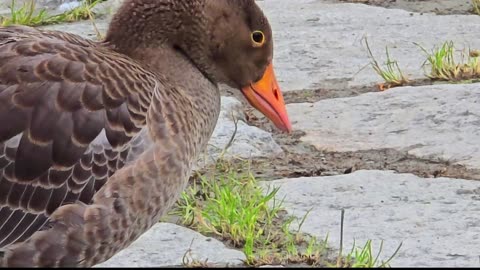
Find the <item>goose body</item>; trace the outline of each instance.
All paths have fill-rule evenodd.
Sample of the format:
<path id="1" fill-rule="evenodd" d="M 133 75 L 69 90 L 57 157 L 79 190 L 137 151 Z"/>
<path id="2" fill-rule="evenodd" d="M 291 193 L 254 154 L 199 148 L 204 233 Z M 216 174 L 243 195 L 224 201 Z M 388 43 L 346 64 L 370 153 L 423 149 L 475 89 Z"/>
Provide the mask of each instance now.
<path id="1" fill-rule="evenodd" d="M 192 166 L 200 152 L 204 150 L 215 126 L 220 109 L 220 96 L 217 84 L 222 82 L 241 89 L 251 104 L 263 112 L 281 129 L 288 131 L 290 127 L 271 63 L 271 33 L 268 23 L 254 1 L 246 0 L 127 0 L 112 21 L 107 37 L 103 42 L 93 42 L 72 34 L 15 26 L 0 29 L 0 266 L 90 266 L 103 262 L 130 244 L 157 222 L 172 205 L 186 185 Z M 253 49 L 243 49 L 245 45 L 231 34 L 242 34 L 243 30 L 248 31 L 248 43 Z M 268 43 L 250 39 L 255 31 L 261 32 Z"/>

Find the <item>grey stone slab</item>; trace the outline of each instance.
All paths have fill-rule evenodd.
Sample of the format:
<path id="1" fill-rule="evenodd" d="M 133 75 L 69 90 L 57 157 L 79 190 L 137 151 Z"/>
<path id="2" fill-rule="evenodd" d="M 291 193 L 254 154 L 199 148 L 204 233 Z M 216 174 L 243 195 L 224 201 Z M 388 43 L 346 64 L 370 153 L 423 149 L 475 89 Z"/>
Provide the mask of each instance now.
<path id="1" fill-rule="evenodd" d="M 409 174 L 399 174 L 389 171 L 358 171 L 348 175 L 277 180 L 272 182 L 264 182 L 264 186 L 271 185 L 280 187 L 278 198 L 285 198 L 285 207 L 289 213 L 301 218 L 311 209 L 301 230 L 324 239 L 328 233 L 330 246 L 339 249 L 341 209 L 345 209 L 344 248 L 349 253 L 355 239 L 357 246 L 363 246 L 367 240 L 372 240 L 374 255 L 378 252 L 382 239 L 384 244 L 380 259 L 387 260 L 403 241 L 403 245 L 398 254 L 391 263 L 392 266 L 416 267 L 429 266 L 445 267 L 452 266 L 465 267 L 480 266 L 479 256 L 480 236 L 480 184 L 476 181 L 443 178 L 425 179 Z"/>
<path id="2" fill-rule="evenodd" d="M 348 3 L 340 4 L 330 4 L 320 0 L 266 0 L 259 2 L 271 22 L 274 33 L 275 45 L 274 63 L 280 85 L 285 91 L 306 89 L 327 88 L 337 89 L 374 84 L 383 80 L 368 66 L 370 61 L 362 39 L 366 36 L 377 60 L 382 63 L 386 60 L 385 46 L 389 47 L 392 58 L 397 60 L 405 73 L 413 79 L 423 78 L 424 72 L 421 66 L 425 59 L 424 53 L 413 42 L 418 43 L 429 49 L 448 40 L 453 40 L 461 50 L 465 47 L 480 48 L 480 40 L 478 36 L 480 29 L 480 15 L 442 15 L 413 13 L 398 9 L 387 9 L 379 7 Z"/>
<path id="3" fill-rule="evenodd" d="M 405 151 L 416 156 L 433 160 L 441 159 L 464 165 L 470 168 L 480 168 L 480 147 L 477 143 L 480 139 L 480 84 L 463 85 L 459 84 L 415 87 L 404 87 L 396 88 L 383 92 L 376 92 L 364 94 L 354 97 L 323 100 L 315 103 L 289 104 L 287 107 L 294 129 L 305 131 L 306 135 L 301 139 L 314 145 L 319 149 L 340 152 L 391 148 L 401 151 Z"/>
<path id="4" fill-rule="evenodd" d="M 80 21 L 71 23 L 50 25 L 38 27 L 38 28 L 56 31 L 62 31 L 79 35 L 85 38 L 98 41 L 94 26 L 88 19 L 84 21 Z M 101 19 L 99 20 L 95 20 L 95 25 L 101 34 L 104 35 L 107 33 L 108 28 L 108 24 L 111 19 Z"/>
<path id="5" fill-rule="evenodd" d="M 275 141 L 270 133 L 256 127 L 248 125 L 244 120 L 244 115 L 242 103 L 233 97 L 222 97 L 221 112 L 215 129 L 209 142 L 206 153 L 209 161 L 214 161 L 223 154 L 223 158 L 242 158 L 275 157 L 283 153 L 282 149 Z M 235 120 L 237 123 L 237 130 L 231 146 L 224 152 L 224 150 L 231 139 L 235 131 Z"/>
<path id="6" fill-rule="evenodd" d="M 243 252 L 227 248 L 224 244 L 215 239 L 206 237 L 192 230 L 176 225 L 168 223 L 159 223 L 143 235 L 136 241 L 127 248 L 121 251 L 109 260 L 95 267 L 155 267 L 182 266 L 184 261 L 184 257 L 191 262 L 194 260 L 200 262 L 206 262 L 220 266 L 231 265 L 229 266 L 242 265 L 246 258 Z"/>

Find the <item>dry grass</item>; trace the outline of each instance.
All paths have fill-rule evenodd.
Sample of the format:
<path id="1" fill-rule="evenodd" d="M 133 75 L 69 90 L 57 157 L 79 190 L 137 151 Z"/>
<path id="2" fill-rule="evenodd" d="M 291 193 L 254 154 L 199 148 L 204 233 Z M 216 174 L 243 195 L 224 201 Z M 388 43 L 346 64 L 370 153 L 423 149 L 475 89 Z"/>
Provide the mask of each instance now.
<path id="1" fill-rule="evenodd" d="M 430 69 L 426 76 L 432 80 L 451 81 L 455 82 L 462 81 L 466 81 L 480 78 L 480 74 L 479 51 L 465 49 L 457 51 L 453 42 L 454 41 L 448 41 L 443 43 L 440 47 L 436 47 L 429 52 L 423 47 L 417 44 L 425 54 L 427 58 L 423 66 L 429 65 Z"/>
<path id="2" fill-rule="evenodd" d="M 379 83 L 378 88 L 382 91 L 394 87 L 406 85 L 410 81 L 404 74 L 400 68 L 397 61 L 392 59 L 389 54 L 388 47 L 385 48 L 386 54 L 386 61 L 384 65 L 380 65 L 378 61 L 374 57 L 369 45 L 366 37 L 365 39 L 365 43 L 369 57 L 371 60 L 370 64 L 374 70 L 384 81 L 383 83 Z"/>
<path id="3" fill-rule="evenodd" d="M 478 15 L 480 15 L 480 0 L 472 0 L 473 12 Z"/>

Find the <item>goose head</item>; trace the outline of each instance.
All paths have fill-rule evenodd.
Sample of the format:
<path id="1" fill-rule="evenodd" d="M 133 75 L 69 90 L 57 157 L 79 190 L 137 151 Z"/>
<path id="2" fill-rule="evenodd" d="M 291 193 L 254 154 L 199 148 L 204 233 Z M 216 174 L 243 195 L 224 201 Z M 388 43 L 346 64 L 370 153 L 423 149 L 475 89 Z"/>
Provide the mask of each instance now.
<path id="1" fill-rule="evenodd" d="M 216 77 L 220 82 L 240 90 L 249 103 L 268 118 L 281 130 L 287 132 L 291 132 L 291 126 L 285 106 L 284 99 L 275 75 L 273 63 L 273 36 L 271 27 L 266 17 L 254 1 L 222 0 L 212 0 L 208 9 L 209 28 L 210 40 L 209 49 L 211 53 L 212 61 L 216 67 Z"/>
<path id="2" fill-rule="evenodd" d="M 283 96 L 276 78 L 273 65 L 273 37 L 271 27 L 266 17 L 254 0 L 127 0 L 112 21 L 106 41 L 116 46 L 118 51 L 128 54 L 133 50 L 145 47 L 160 47 L 166 44 L 178 51 L 194 63 L 197 68 L 211 81 L 216 84 L 222 83 L 239 90 L 251 105 L 261 112 L 275 124 L 277 128 L 285 132 L 290 132 L 292 128 L 287 113 Z"/>

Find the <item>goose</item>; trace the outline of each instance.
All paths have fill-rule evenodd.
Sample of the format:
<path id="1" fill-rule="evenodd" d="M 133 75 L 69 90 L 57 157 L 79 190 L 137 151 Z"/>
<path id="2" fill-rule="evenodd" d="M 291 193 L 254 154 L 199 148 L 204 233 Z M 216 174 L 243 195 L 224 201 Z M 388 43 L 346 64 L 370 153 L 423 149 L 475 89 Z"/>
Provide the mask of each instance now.
<path id="1" fill-rule="evenodd" d="M 194 163 L 205 148 L 215 127 L 220 110 L 219 84 L 226 84 L 241 92 L 248 102 L 272 121 L 279 130 L 287 133 L 292 130 L 283 97 L 274 72 L 273 61 L 273 39 L 271 27 L 263 12 L 254 0 L 126 0 L 112 18 L 105 38 L 100 41 L 92 41 L 70 33 L 44 30 L 23 26 L 0 27 L 0 267 L 90 267 L 103 262 L 128 246 L 157 222 L 175 202 L 187 183 Z"/>

